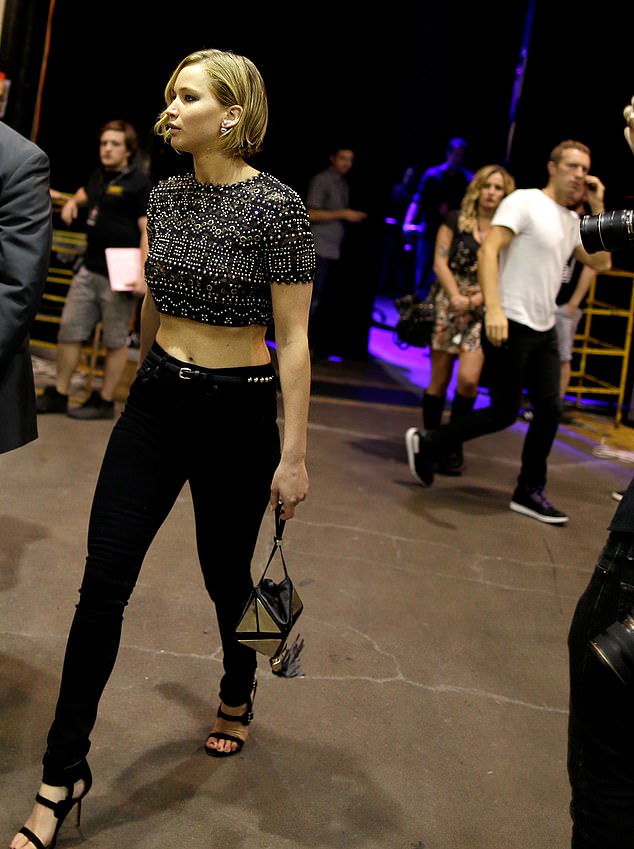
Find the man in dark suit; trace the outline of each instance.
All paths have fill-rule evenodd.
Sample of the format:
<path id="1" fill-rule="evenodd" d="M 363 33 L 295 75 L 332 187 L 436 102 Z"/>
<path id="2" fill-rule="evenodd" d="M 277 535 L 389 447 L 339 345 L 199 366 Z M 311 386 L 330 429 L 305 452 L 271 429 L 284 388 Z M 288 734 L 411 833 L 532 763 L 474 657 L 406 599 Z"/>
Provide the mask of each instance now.
<path id="1" fill-rule="evenodd" d="M 40 148 L 0 121 L 0 454 L 19 447 L 37 438 L 34 379 L 29 348 L 29 333 L 39 305 L 46 278 L 51 249 L 52 223 L 48 157 Z"/>

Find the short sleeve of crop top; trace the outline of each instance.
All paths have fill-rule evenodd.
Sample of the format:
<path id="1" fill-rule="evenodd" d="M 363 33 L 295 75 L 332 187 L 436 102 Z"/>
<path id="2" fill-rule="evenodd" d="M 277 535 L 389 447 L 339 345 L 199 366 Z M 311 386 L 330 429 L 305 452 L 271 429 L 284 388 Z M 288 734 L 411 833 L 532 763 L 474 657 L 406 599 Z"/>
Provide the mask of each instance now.
<path id="1" fill-rule="evenodd" d="M 201 184 L 192 174 L 168 178 L 153 188 L 148 207 L 148 230 L 149 252 L 145 267 L 146 280 L 158 311 L 170 315 L 219 326 L 271 325 L 273 318 L 270 285 L 311 283 L 315 272 L 315 251 L 306 208 L 298 193 L 271 175 L 262 172 L 249 180 L 227 185 Z"/>

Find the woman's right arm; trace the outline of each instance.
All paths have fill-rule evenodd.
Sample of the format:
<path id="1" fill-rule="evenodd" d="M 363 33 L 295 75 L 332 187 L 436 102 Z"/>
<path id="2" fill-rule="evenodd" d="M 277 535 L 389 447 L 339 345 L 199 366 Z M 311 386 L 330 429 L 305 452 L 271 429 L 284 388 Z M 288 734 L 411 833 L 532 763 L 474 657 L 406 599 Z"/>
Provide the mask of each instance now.
<path id="1" fill-rule="evenodd" d="M 456 280 L 448 264 L 449 257 L 454 234 L 451 228 L 443 223 L 438 230 L 435 245 L 434 264 L 433 268 L 437 278 L 449 299 L 452 310 L 461 311 L 468 309 L 469 299 L 460 293 Z"/>

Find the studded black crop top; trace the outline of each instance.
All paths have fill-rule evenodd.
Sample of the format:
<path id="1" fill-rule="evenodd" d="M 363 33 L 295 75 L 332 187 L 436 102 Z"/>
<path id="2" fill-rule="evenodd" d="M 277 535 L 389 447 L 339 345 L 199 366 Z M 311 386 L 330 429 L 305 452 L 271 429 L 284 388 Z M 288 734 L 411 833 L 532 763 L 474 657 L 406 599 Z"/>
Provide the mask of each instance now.
<path id="1" fill-rule="evenodd" d="M 270 284 L 312 283 L 315 270 L 315 251 L 306 208 L 298 193 L 271 175 L 262 172 L 248 180 L 226 185 L 202 184 L 192 174 L 170 177 L 153 188 L 148 205 L 147 224 L 149 251 L 145 267 L 146 281 L 159 312 L 217 326 L 271 325 L 273 318 Z"/>

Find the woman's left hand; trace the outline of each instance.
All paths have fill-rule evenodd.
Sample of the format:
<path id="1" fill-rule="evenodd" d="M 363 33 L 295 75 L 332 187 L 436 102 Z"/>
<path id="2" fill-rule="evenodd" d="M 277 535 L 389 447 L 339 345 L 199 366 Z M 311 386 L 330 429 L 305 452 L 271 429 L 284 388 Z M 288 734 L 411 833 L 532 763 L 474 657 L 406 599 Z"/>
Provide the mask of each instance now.
<path id="1" fill-rule="evenodd" d="M 271 487 L 270 505 L 273 510 L 281 501 L 283 505 L 281 518 L 285 520 L 293 518 L 296 506 L 307 498 L 309 486 L 308 476 L 304 461 L 291 463 L 282 461 L 275 472 Z"/>

